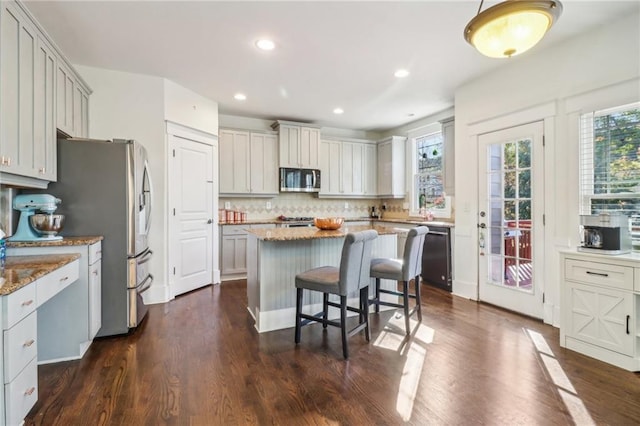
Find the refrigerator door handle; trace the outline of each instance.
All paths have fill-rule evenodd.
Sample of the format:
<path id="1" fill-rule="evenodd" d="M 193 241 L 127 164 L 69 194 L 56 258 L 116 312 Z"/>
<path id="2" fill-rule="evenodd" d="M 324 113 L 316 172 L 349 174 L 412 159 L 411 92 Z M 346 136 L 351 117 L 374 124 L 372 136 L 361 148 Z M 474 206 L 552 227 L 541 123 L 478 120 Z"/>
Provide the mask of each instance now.
<path id="1" fill-rule="evenodd" d="M 137 262 L 138 265 L 143 264 L 149 261 L 151 258 L 153 254 L 153 251 L 151 250 L 147 250 L 140 258 Z"/>
<path id="2" fill-rule="evenodd" d="M 142 293 L 150 288 L 151 285 L 154 279 L 153 275 L 152 274 L 148 274 L 146 278 L 139 284 L 133 287 L 128 287 L 128 290 L 137 290 L 137 293 Z M 145 283 L 149 282 L 148 285 Z"/>

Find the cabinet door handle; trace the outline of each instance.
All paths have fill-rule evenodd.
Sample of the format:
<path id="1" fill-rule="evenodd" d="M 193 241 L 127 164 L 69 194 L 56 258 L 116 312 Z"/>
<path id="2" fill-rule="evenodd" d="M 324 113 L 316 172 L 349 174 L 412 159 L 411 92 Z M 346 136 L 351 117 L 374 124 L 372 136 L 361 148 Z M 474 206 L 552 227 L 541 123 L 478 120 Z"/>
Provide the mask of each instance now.
<path id="1" fill-rule="evenodd" d="M 23 344 L 24 347 L 28 347 L 32 346 L 35 342 L 35 340 L 33 339 L 31 339 L 27 341 Z"/>
<path id="2" fill-rule="evenodd" d="M 30 388 L 23 393 L 27 396 L 28 396 L 32 395 L 35 390 L 35 387 L 32 387 Z"/>
<path id="3" fill-rule="evenodd" d="M 590 275 L 594 275 L 604 277 L 608 277 L 608 274 L 604 273 L 600 273 L 588 271 L 585 272 Z"/>
<path id="4" fill-rule="evenodd" d="M 629 323 L 630 325 L 630 315 L 627 315 L 626 318 L 626 333 L 629 334 L 630 334 Z"/>
<path id="5" fill-rule="evenodd" d="M 69 278 L 70 277 L 66 276 L 62 278 L 58 281 L 61 283 L 69 279 Z"/>
<path id="6" fill-rule="evenodd" d="M 94 269 L 93 274 L 97 276 L 98 275 L 98 271 L 96 269 L 95 271 Z"/>
<path id="7" fill-rule="evenodd" d="M 40 168 L 39 171 L 40 174 L 45 174 L 46 169 L 43 167 L 44 168 Z"/>
<path id="8" fill-rule="evenodd" d="M 29 300 L 23 301 L 21 304 L 22 307 L 31 305 L 34 301 L 31 299 Z"/>

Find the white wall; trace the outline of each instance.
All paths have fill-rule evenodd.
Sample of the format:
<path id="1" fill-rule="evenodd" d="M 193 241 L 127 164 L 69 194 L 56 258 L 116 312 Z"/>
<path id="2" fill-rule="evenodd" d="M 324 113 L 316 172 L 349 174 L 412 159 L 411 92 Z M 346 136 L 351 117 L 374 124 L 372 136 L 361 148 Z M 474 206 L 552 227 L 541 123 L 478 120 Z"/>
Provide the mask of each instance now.
<path id="1" fill-rule="evenodd" d="M 555 47 L 540 51 L 533 50 L 526 54 L 510 59 L 510 64 L 458 88 L 455 94 L 455 125 L 456 215 L 453 293 L 474 299 L 477 297 L 478 265 L 477 247 L 478 181 L 477 173 L 478 155 L 476 143 L 478 130 L 491 131 L 527 122 L 545 119 L 547 144 L 545 152 L 545 187 L 546 233 L 544 266 L 545 308 L 545 321 L 559 325 L 559 287 L 558 250 L 578 244 L 578 199 L 576 193 L 578 186 L 578 142 L 566 106 L 571 103 L 573 110 L 581 98 L 575 96 L 595 91 L 602 100 L 602 106 L 624 100 L 607 94 L 620 91 L 618 84 L 630 91 L 629 95 L 640 100 L 640 85 L 632 80 L 640 78 L 640 17 L 635 14 L 592 30 Z"/>
<path id="2" fill-rule="evenodd" d="M 165 119 L 213 135 L 218 135 L 218 104 L 171 81 L 164 79 Z"/>
<path id="3" fill-rule="evenodd" d="M 166 159 L 163 78 L 82 66 L 75 67 L 93 90 L 90 100 L 90 137 L 100 139 L 124 138 L 137 140 L 147 149 L 154 187 L 153 202 L 154 208 L 150 238 L 150 247 L 155 254 L 150 262 L 150 272 L 155 277 L 153 288 L 144 293 L 145 303 L 151 294 L 164 293 L 163 288 L 167 286 L 166 219 Z"/>

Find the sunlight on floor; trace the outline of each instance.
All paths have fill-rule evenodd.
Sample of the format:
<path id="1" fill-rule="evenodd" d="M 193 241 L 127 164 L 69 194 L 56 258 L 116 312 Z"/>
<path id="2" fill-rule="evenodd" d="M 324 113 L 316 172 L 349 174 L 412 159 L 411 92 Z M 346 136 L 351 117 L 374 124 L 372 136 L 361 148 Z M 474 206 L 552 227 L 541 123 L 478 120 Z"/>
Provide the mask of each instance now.
<path id="1" fill-rule="evenodd" d="M 399 385 L 396 404 L 396 409 L 404 421 L 410 421 L 426 354 L 426 346 L 434 341 L 435 330 L 413 320 L 409 320 L 412 334 L 409 338 L 404 332 L 405 328 L 404 317 L 400 314 L 395 314 L 387 323 L 374 342 L 374 346 L 379 347 L 397 352 L 401 356 L 407 356 Z"/>
<path id="2" fill-rule="evenodd" d="M 569 379 L 544 338 L 541 334 L 533 330 L 525 329 L 531 340 L 536 348 L 545 367 L 554 384 L 558 387 L 558 392 L 576 425 L 586 426 L 595 424 L 583 402 L 578 396 L 576 391 Z"/>

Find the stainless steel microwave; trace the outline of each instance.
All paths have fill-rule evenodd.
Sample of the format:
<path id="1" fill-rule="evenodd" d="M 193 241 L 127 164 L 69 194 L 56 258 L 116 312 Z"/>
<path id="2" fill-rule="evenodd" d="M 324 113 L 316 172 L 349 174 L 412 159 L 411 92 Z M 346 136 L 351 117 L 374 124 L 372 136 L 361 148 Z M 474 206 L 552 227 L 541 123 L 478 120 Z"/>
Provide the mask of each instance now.
<path id="1" fill-rule="evenodd" d="M 320 170 L 314 169 L 281 168 L 280 168 L 280 192 L 319 192 L 321 183 L 320 177 L 321 175 Z"/>

